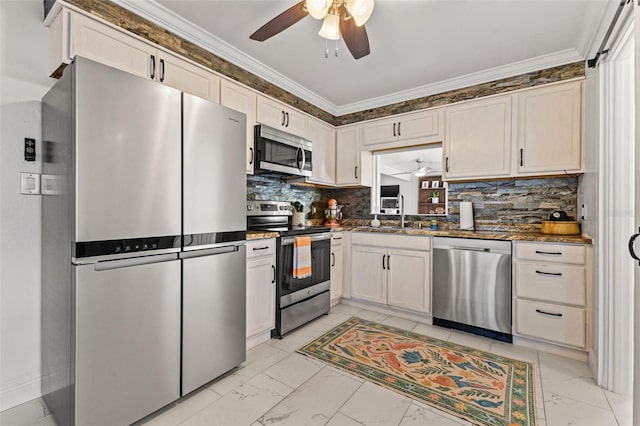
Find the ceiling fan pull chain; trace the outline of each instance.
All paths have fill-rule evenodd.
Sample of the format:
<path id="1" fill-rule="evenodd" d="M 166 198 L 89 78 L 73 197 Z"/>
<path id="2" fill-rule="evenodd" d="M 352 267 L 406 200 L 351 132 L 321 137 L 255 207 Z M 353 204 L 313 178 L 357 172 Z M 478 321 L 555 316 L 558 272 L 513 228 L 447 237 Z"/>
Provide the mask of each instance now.
<path id="1" fill-rule="evenodd" d="M 328 51 L 328 41 L 325 37 L 325 59 L 328 59 L 329 54 Z"/>
<path id="2" fill-rule="evenodd" d="M 335 52 L 335 56 L 338 57 L 339 55 L 338 41 L 336 40 Z"/>

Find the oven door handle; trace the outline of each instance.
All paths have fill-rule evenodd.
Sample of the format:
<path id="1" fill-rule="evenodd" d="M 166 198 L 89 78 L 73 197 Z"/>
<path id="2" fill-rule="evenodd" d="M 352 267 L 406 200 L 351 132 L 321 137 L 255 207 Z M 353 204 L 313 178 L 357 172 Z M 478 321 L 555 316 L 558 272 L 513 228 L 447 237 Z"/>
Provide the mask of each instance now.
<path id="1" fill-rule="evenodd" d="M 314 241 L 329 240 L 331 239 L 331 232 L 326 232 L 328 233 L 324 233 L 311 235 L 311 241 L 314 242 Z M 296 237 L 286 237 L 281 239 L 281 245 L 290 245 L 294 243 L 296 239 Z"/>

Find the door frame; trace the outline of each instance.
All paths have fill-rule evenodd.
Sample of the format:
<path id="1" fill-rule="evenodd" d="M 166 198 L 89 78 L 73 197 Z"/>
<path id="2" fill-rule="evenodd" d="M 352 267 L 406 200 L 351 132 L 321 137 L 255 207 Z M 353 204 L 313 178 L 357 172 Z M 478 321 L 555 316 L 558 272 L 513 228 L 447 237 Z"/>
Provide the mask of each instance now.
<path id="1" fill-rule="evenodd" d="M 635 275 L 633 263 L 626 252 L 627 240 L 634 231 L 634 218 L 637 212 L 634 198 L 627 195 L 635 193 L 635 144 L 629 143 L 635 130 L 626 126 L 633 125 L 634 118 L 630 113 L 633 109 L 634 100 L 630 86 L 634 84 L 632 71 L 629 79 L 624 80 L 624 74 L 619 74 L 622 67 L 628 67 L 628 49 L 632 49 L 635 35 L 633 15 L 628 14 L 624 19 L 607 55 L 600 68 L 600 98 L 601 124 L 600 161 L 601 179 L 600 184 L 599 223 L 601 242 L 599 248 L 600 270 L 599 277 L 598 360 L 598 384 L 616 393 L 631 394 L 634 381 L 629 373 L 634 364 L 633 352 L 634 310 L 632 283 Z"/>

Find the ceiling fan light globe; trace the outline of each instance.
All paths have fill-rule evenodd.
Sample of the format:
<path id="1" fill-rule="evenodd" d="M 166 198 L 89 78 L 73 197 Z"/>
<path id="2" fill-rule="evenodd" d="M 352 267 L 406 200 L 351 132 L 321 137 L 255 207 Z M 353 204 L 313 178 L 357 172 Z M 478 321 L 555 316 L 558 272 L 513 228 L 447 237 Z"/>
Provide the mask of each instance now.
<path id="1" fill-rule="evenodd" d="M 340 20 L 339 16 L 329 13 L 325 17 L 322 27 L 318 34 L 322 37 L 331 40 L 339 40 L 340 36 L 339 24 Z"/>
<path id="2" fill-rule="evenodd" d="M 329 8 L 332 4 L 334 0 L 305 0 L 306 9 L 313 18 L 318 19 L 323 19 L 327 14 Z"/>
<path id="3" fill-rule="evenodd" d="M 362 26 L 370 17 L 372 13 L 374 6 L 374 0 L 346 0 L 346 8 L 353 18 L 357 26 Z"/>

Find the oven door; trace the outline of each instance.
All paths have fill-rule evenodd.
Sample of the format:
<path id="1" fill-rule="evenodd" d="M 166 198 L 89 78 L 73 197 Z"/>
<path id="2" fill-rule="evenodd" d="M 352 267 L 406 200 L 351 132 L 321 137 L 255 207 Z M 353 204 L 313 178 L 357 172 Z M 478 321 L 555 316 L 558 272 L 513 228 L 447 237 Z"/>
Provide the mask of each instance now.
<path id="1" fill-rule="evenodd" d="M 255 129 L 256 173 L 264 173 L 277 172 L 287 174 L 305 176 L 312 176 L 312 151 L 311 142 L 305 139 L 262 125 L 257 125 Z"/>
<path id="2" fill-rule="evenodd" d="M 311 235 L 311 257 L 312 273 L 310 277 L 300 279 L 298 278 L 293 278 L 293 257 L 295 237 L 285 237 L 281 238 L 279 262 L 279 272 L 280 276 L 279 285 L 279 301 L 280 309 L 320 293 L 329 290 L 330 280 L 331 233 L 324 233 Z"/>

